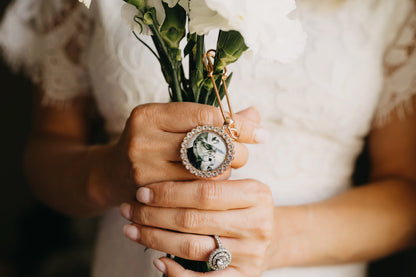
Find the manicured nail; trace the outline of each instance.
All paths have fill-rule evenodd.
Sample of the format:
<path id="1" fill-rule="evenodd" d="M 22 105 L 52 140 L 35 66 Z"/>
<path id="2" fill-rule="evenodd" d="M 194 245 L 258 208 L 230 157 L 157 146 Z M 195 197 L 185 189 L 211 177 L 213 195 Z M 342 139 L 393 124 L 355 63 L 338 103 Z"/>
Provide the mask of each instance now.
<path id="1" fill-rule="evenodd" d="M 123 232 L 126 237 L 134 241 L 136 241 L 140 239 L 140 233 L 137 227 L 129 224 L 125 224 L 123 228 Z"/>
<path id="2" fill-rule="evenodd" d="M 156 268 L 161 272 L 165 274 L 167 273 L 166 270 L 166 265 L 159 259 L 157 258 L 153 260 L 153 263 Z"/>
<path id="3" fill-rule="evenodd" d="M 153 192 L 151 189 L 144 187 L 140 187 L 137 193 L 137 200 L 142 203 L 146 204 L 151 202 L 153 199 Z"/>
<path id="4" fill-rule="evenodd" d="M 267 141 L 269 137 L 269 132 L 266 130 L 262 128 L 256 128 L 254 132 L 254 138 L 257 143 L 263 143 Z"/>
<path id="5" fill-rule="evenodd" d="M 120 208 L 120 212 L 122 216 L 128 220 L 131 220 L 131 205 L 128 203 L 124 203 L 122 204 L 121 204 Z"/>

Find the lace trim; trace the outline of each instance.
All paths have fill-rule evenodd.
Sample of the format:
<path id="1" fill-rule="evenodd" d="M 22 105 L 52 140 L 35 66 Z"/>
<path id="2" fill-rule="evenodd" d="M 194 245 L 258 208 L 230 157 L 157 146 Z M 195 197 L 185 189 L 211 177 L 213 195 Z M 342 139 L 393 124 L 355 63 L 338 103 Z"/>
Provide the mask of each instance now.
<path id="1" fill-rule="evenodd" d="M 410 14 L 396 39 L 394 44 L 387 51 L 384 62 L 384 76 L 385 74 L 384 86 L 376 113 L 374 123 L 375 127 L 381 127 L 388 123 L 393 113 L 402 119 L 414 111 L 413 101 L 410 99 L 416 95 L 416 7 L 414 4 L 413 10 Z"/>
<path id="2" fill-rule="evenodd" d="M 4 20 L 0 27 L 0 46 L 4 56 L 14 70 L 22 69 L 43 91 L 44 95 L 43 104 L 61 103 L 89 93 L 89 78 L 87 68 L 85 63 L 89 39 L 92 29 L 92 23 L 86 7 L 76 1 L 60 0 L 17 0 L 8 10 Z"/>

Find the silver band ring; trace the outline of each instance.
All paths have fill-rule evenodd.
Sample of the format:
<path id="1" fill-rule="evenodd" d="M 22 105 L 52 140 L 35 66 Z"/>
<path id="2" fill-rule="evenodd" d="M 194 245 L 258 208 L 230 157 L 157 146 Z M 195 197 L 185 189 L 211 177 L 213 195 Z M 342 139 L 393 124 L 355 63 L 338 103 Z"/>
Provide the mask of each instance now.
<path id="1" fill-rule="evenodd" d="M 231 254 L 229 250 L 223 247 L 222 243 L 218 235 L 214 236 L 217 245 L 218 247 L 211 253 L 209 258 L 208 263 L 212 270 L 219 271 L 223 270 L 228 267 L 231 262 L 231 258 L 232 258 Z"/>

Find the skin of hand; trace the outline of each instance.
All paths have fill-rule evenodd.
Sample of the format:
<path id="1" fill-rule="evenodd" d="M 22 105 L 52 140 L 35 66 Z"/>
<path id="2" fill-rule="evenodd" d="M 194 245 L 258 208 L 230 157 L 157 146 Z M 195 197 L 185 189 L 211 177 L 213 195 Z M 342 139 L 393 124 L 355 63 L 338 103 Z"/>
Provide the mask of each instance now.
<path id="1" fill-rule="evenodd" d="M 124 232 L 127 237 L 147 247 L 187 259 L 202 261 L 207 261 L 211 252 L 216 248 L 215 241 L 211 235 L 215 234 L 220 236 L 222 243 L 232 254 L 232 262 L 225 270 L 214 276 L 260 276 L 267 267 L 265 256 L 271 243 L 274 217 L 274 206 L 271 191 L 267 186 L 255 180 L 216 181 L 212 180 L 198 180 L 187 182 L 166 182 L 149 185 L 138 190 L 137 198 L 140 202 L 134 202 L 123 204 L 121 208 L 122 215 L 134 224 L 124 226 Z M 180 267 L 174 267 L 168 276 L 187 276 Z"/>
<path id="2" fill-rule="evenodd" d="M 207 125 L 222 126 L 224 121 L 218 108 L 210 106 L 192 103 L 168 103 L 166 104 L 148 104 L 139 106 L 134 109 L 128 119 L 124 130 L 117 144 L 114 145 L 112 159 L 115 163 L 113 167 L 119 179 L 124 176 L 124 184 L 130 184 L 130 188 L 134 190 L 133 195 L 128 188 L 126 196 L 119 198 L 126 200 L 129 195 L 133 200 L 137 187 L 153 183 L 167 181 L 183 181 L 197 178 L 183 167 L 180 155 L 180 146 L 187 132 L 198 126 Z M 234 144 L 236 152 L 235 157 L 231 164 L 232 168 L 238 168 L 244 165 L 248 158 L 248 151 L 244 143 L 257 143 L 259 136 L 255 134 L 261 130 L 259 124 L 255 121 L 258 117 L 257 111 L 252 108 L 242 112 L 243 116 L 239 114 L 234 114 L 235 124 L 240 131 L 240 137 Z M 108 191 L 107 197 L 111 198 L 121 190 L 115 179 L 116 187 Z M 217 180 L 226 180 L 230 175 L 230 168 L 227 172 L 215 178 Z M 248 114 L 253 115 L 253 120 L 249 119 Z"/>
<path id="3" fill-rule="evenodd" d="M 25 171 L 34 194 L 46 204 L 63 213 L 72 216 L 90 216 L 100 214 L 111 208 L 135 198 L 137 187 L 152 183 L 170 180 L 187 180 L 196 179 L 181 164 L 179 157 L 180 143 L 187 132 L 199 125 L 208 125 L 222 126 L 223 120 L 218 108 L 192 103 L 149 104 L 136 107 L 132 112 L 118 141 L 103 145 L 89 145 L 87 141 L 89 127 L 86 112 L 92 104 L 82 99 L 63 109 L 41 106 L 41 97 L 36 97 L 34 111 L 35 118 L 25 157 Z M 234 143 L 237 153 L 231 167 L 238 168 L 245 164 L 248 157 L 247 149 L 242 143 L 255 143 L 262 138 L 262 130 L 257 122 L 259 117 L 255 109 L 250 108 L 239 114 L 235 114 L 235 123 L 241 131 L 240 141 Z M 228 179 L 229 171 L 216 178 L 218 180 Z"/>
<path id="4" fill-rule="evenodd" d="M 224 271 L 201 274 L 184 269 L 174 261 L 166 257 L 154 260 L 154 265 L 168 277 L 226 276 L 260 276 L 263 271 L 268 269 L 297 266 L 318 266 L 370 261 L 412 246 L 416 243 L 416 112 L 402 120 L 393 114 L 389 123 L 380 129 L 375 129 L 371 132 L 369 145 L 372 162 L 372 181 L 367 185 L 352 189 L 330 199 L 319 202 L 297 206 L 275 207 L 270 211 L 272 206 L 271 195 L 266 186 L 254 180 L 216 181 L 198 180 L 191 182 L 165 182 L 152 184 L 139 189 L 137 193 L 137 201 L 120 205 L 121 214 L 132 223 L 125 226 L 123 230 L 127 237 L 146 246 L 192 260 L 207 261 L 210 253 L 216 248 L 215 242 L 211 235 L 218 234 L 233 256 L 232 264 Z"/>

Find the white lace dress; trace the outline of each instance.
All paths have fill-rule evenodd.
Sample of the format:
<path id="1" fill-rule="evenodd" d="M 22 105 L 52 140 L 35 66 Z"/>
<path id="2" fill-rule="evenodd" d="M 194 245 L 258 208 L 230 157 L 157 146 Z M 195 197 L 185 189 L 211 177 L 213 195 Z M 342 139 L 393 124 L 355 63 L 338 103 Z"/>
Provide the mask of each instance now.
<path id="1" fill-rule="evenodd" d="M 305 52 L 295 61 L 289 64 L 274 63 L 252 56 L 245 56 L 230 69 L 235 73 L 230 88 L 233 106 L 237 110 L 253 105 L 262 113 L 262 125 L 272 134 L 267 143 L 250 147 L 250 159 L 246 167 L 233 171 L 233 178 L 257 178 L 271 187 L 276 205 L 295 205 L 323 200 L 349 189 L 354 163 L 363 146 L 363 139 L 375 124 L 382 125 L 388 118 L 389 113 L 395 108 L 404 116 L 409 109 L 409 98 L 416 93 L 416 53 L 415 49 L 416 23 L 414 0 L 350 0 L 338 8 L 324 10 L 317 8 L 307 0 L 298 1 L 297 13 L 308 36 Z M 102 0 L 93 2 L 90 12 L 80 5 L 73 6 L 69 0 L 18 0 L 8 11 L 0 29 L 0 43 L 6 57 L 15 68 L 23 67 L 45 91 L 44 99 L 47 104 L 65 103 L 78 96 L 92 94 L 101 114 L 105 118 L 107 131 L 115 138 L 121 131 L 132 108 L 143 103 L 168 101 L 167 89 L 156 60 L 133 36 L 121 21 L 119 11 L 122 0 Z M 153 258 L 164 254 L 154 251 L 145 251 L 143 247 L 128 240 L 122 234 L 122 226 L 126 223 L 116 208 L 104 215 L 98 236 L 92 276 L 161 276 L 152 265 Z M 306 277 L 319 276 L 356 277 L 365 275 L 365 264 L 304 268 L 284 268 L 266 272 L 263 276 Z M 70 48 L 77 49 L 77 57 L 67 56 Z"/>

